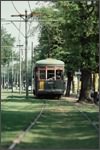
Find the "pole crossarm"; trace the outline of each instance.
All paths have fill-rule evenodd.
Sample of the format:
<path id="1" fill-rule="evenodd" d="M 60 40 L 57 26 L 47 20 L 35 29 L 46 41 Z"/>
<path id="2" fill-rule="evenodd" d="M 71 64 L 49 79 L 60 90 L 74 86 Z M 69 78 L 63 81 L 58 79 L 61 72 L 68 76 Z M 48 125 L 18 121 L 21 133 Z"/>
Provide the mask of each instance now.
<path id="1" fill-rule="evenodd" d="M 26 16 L 24 14 L 21 14 L 17 15 L 11 15 L 11 17 L 21 17 Z M 23 19 L 24 19 L 24 18 L 23 17 Z"/>
<path id="2" fill-rule="evenodd" d="M 33 12 L 29 14 L 27 14 L 27 19 L 29 19 L 35 16 L 41 16 L 43 14 Z M 22 17 L 24 21 L 26 19 L 26 14 L 20 14 L 18 15 L 11 15 L 11 17 Z M 25 18 L 23 18 L 24 16 Z"/>

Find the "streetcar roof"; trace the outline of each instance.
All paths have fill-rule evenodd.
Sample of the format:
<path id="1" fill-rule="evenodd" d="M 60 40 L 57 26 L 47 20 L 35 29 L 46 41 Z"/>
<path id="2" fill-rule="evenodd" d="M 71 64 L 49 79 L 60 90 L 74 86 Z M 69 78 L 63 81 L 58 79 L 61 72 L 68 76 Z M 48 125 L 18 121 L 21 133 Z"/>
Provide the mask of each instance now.
<path id="1" fill-rule="evenodd" d="M 47 59 L 40 60 L 36 62 L 36 65 L 63 65 L 64 67 L 64 62 L 63 61 L 51 58 L 47 58 Z"/>

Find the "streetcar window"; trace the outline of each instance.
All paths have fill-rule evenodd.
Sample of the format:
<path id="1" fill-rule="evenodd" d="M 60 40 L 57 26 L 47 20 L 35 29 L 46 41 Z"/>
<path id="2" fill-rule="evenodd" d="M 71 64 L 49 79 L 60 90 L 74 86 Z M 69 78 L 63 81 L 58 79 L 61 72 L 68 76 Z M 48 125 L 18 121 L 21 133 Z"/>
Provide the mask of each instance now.
<path id="1" fill-rule="evenodd" d="M 47 79 L 48 79 L 52 78 L 53 80 L 54 76 L 54 70 L 47 70 Z"/>
<path id="2" fill-rule="evenodd" d="M 46 74 L 45 70 L 40 70 L 40 79 L 46 79 Z"/>
<path id="3" fill-rule="evenodd" d="M 63 71 L 61 70 L 56 70 L 56 79 L 63 79 Z"/>

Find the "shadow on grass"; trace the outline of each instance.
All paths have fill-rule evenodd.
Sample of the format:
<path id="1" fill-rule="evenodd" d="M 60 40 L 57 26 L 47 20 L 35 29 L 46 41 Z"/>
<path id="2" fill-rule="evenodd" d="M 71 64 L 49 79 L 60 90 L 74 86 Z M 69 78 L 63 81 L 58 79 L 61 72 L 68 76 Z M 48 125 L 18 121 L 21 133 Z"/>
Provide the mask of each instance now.
<path id="1" fill-rule="evenodd" d="M 23 96 L 19 95 L 12 95 L 8 96 L 6 97 L 8 98 L 2 99 L 2 102 L 34 102 L 34 100 L 38 102 L 37 103 L 41 101 L 41 102 L 44 101 L 52 101 L 50 100 L 54 101 L 58 101 L 58 99 L 51 98 L 43 96 L 44 97 L 37 97 L 33 95 L 34 96 L 28 96 L 28 98 L 26 98 L 26 96 L 21 95 Z M 60 100 L 59 99 L 59 101 L 60 101 Z"/>
<path id="2" fill-rule="evenodd" d="M 55 149 L 59 150 L 57 149 L 74 149 L 72 150 L 77 149 L 94 149 L 98 150 L 99 146 L 99 141 L 94 137 L 87 137 L 85 140 L 84 138 L 82 139 L 83 138 L 77 139 L 77 138 L 75 139 L 71 138 L 73 139 L 68 138 L 70 139 L 62 138 L 62 136 L 59 140 L 59 137 L 53 138 L 53 136 L 49 136 L 51 137 L 46 138 L 48 137 L 42 137 L 44 138 L 38 137 L 38 140 L 34 140 L 34 137 L 33 140 L 34 142 L 31 143 L 27 142 L 23 142 L 19 145 L 17 146 L 18 148 L 31 149 L 33 148 L 34 150 L 34 148 L 38 150 L 39 149 L 51 149 L 51 150 Z"/>
<path id="3" fill-rule="evenodd" d="M 37 100 L 37 102 L 41 100 L 40 99 L 34 96 L 28 96 L 28 98 L 26 98 L 26 96 L 21 95 L 23 96 L 19 95 L 9 95 L 11 96 L 7 96 L 7 98 L 3 99 L 2 102 L 34 102 L 32 101 Z"/>
<path id="4" fill-rule="evenodd" d="M 57 127 L 66 128 L 69 130 L 71 129 L 71 133 L 73 127 L 77 129 L 78 132 L 78 127 L 80 127 L 81 128 L 83 133 L 85 132 L 84 127 L 87 128 L 85 127 L 89 126 L 93 128 L 92 126 L 87 119 L 81 116 L 79 112 L 66 112 L 65 115 L 63 113 L 59 112 L 45 112 L 47 113 L 43 113 L 42 117 L 39 120 L 37 126 L 40 129 L 44 129 L 49 126 L 52 130 L 52 132 L 53 134 L 56 130 L 58 133 Z M 40 112 L 36 110 L 32 112 L 28 111 L 28 106 L 26 111 L 9 111 L 3 110 L 1 111 L 2 131 L 14 131 L 19 130 L 23 127 L 28 125 L 30 121 L 32 121 L 36 116 L 36 115 Z M 95 112 L 91 112 L 88 114 L 95 117 L 93 118 L 97 118 L 97 113 Z M 30 108 L 30 106 L 29 105 L 29 110 L 35 108 Z M 65 128 L 63 131 L 65 132 Z M 86 133 L 88 131 L 87 129 Z M 48 135 L 48 132 L 47 133 Z"/>
<path id="5" fill-rule="evenodd" d="M 49 112 L 44 113 L 40 119 L 38 121 L 34 128 L 30 130 L 30 132 L 32 135 L 32 136 L 29 143 L 26 142 L 21 144 L 21 147 L 28 148 L 98 148 L 98 144 L 99 140 L 98 141 L 98 136 L 95 130 L 89 122 L 85 118 L 81 116 L 79 112 L 72 112 L 74 111 L 66 112 L 64 116 L 64 114 L 60 112 L 51 112 L 47 111 Z M 26 110 L 26 111 L 2 111 L 1 113 L 2 117 L 2 133 L 10 132 L 9 133 L 8 139 L 9 137 L 11 132 L 16 131 L 25 130 L 31 122 L 37 115 L 39 113 L 38 111 L 30 112 Z M 90 111 L 90 115 L 96 117 L 97 115 L 97 113 L 91 112 Z M 2 144 L 6 146 L 6 142 Z"/>
<path id="6" fill-rule="evenodd" d="M 25 99 L 23 100 L 34 99 L 32 98 L 36 99 L 35 98 L 34 96 L 28 96 L 28 98 L 26 98 L 25 94 L 24 96 L 22 95 L 10 95 L 12 96 L 8 96 L 7 99 L 18 99 L 16 100 Z"/>
<path id="7" fill-rule="evenodd" d="M 2 115 L 1 119 L 2 125 L 2 129 L 1 127 L 2 132 L 6 131 L 9 132 L 7 131 L 12 131 L 25 130 L 28 126 L 33 119 L 34 121 L 34 119 L 39 113 L 39 111 L 32 112 L 28 112 L 22 111 L 24 112 L 20 111 L 1 111 L 1 117 Z M 30 109 L 32 109 L 31 107 Z"/>

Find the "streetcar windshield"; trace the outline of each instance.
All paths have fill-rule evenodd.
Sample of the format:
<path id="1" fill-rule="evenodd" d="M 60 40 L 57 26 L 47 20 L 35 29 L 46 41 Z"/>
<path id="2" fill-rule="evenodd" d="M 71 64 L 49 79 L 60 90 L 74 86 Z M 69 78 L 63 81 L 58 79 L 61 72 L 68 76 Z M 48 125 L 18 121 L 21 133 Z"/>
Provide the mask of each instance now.
<path id="1" fill-rule="evenodd" d="M 61 70 L 56 70 L 56 79 L 63 79 L 63 71 Z"/>
<path id="2" fill-rule="evenodd" d="M 47 70 L 47 79 L 48 79 L 52 78 L 53 80 L 54 76 L 54 70 Z"/>
<path id="3" fill-rule="evenodd" d="M 44 70 L 40 70 L 40 79 L 46 79 L 46 71 Z"/>

